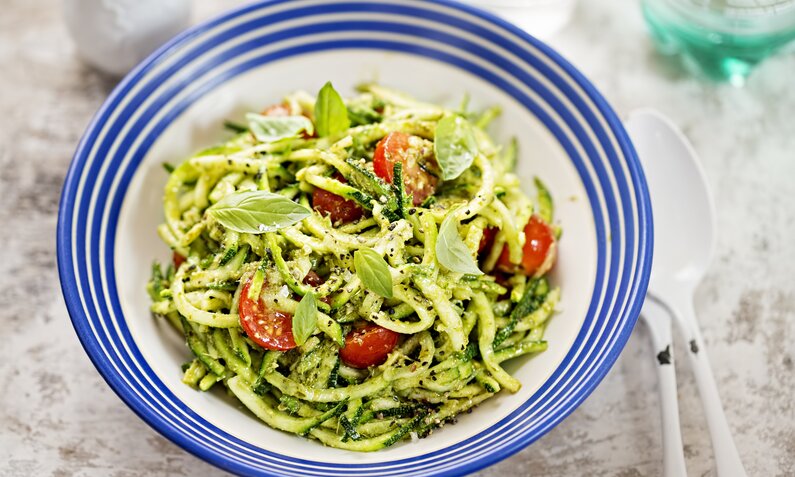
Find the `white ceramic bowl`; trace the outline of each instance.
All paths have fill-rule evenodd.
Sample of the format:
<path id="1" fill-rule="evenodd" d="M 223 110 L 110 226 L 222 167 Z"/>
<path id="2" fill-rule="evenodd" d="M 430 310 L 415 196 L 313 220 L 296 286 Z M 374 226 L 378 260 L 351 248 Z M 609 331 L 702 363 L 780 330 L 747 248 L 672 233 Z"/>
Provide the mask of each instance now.
<path id="1" fill-rule="evenodd" d="M 182 34 L 145 61 L 119 85 L 94 118 L 78 147 L 63 190 L 58 227 L 58 260 L 63 291 L 76 331 L 92 361 L 117 394 L 150 425 L 185 449 L 225 469 L 242 474 L 295 475 L 455 475 L 472 472 L 508 456 L 531 443 L 568 415 L 597 385 L 617 357 L 633 327 L 644 296 L 651 263 L 651 221 L 647 189 L 635 154 L 618 118 L 589 82 L 554 51 L 507 23 L 481 11 L 451 3 L 378 0 L 363 2 L 294 0 L 250 4 Z M 180 366 L 190 355 L 182 340 L 150 315 L 144 288 L 152 259 L 168 260 L 168 251 L 154 231 L 162 219 L 161 195 L 166 178 L 160 163 L 177 161 L 222 137 L 222 121 L 273 103 L 297 88 L 315 91 L 328 79 L 345 95 L 359 82 L 375 80 L 407 91 L 425 100 L 454 105 L 468 91 L 475 106 L 499 105 L 504 111 L 492 128 L 497 139 L 520 138 L 519 172 L 529 185 L 534 174 L 543 178 L 553 193 L 564 232 L 553 280 L 563 288 L 562 312 L 553 318 L 546 333 L 550 349 L 535 357 L 511 363 L 509 369 L 524 385 L 517 394 L 503 393 L 425 439 L 366 454 L 338 450 L 269 428 L 221 392 L 199 393 L 180 383 Z"/>

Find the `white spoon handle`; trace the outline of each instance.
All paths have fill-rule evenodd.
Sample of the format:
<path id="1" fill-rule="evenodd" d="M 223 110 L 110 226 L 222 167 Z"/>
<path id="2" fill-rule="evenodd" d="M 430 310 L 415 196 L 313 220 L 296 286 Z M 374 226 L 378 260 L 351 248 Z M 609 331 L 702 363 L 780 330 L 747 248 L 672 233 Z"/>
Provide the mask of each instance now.
<path id="1" fill-rule="evenodd" d="M 672 305 L 671 309 L 688 344 L 688 354 L 702 401 L 712 442 L 718 477 L 747 477 L 738 452 L 733 440 L 731 431 L 726 418 L 701 334 L 696 321 L 692 300 L 686 299 L 675 302 L 682 304 L 682 309 Z"/>
<path id="2" fill-rule="evenodd" d="M 659 391 L 661 407 L 663 449 L 663 477 L 682 477 L 687 475 L 681 435 L 678 407 L 678 401 L 671 328 L 672 324 L 668 311 L 648 296 L 642 308 L 641 315 L 649 329 L 655 355 L 655 363 L 657 370 Z"/>

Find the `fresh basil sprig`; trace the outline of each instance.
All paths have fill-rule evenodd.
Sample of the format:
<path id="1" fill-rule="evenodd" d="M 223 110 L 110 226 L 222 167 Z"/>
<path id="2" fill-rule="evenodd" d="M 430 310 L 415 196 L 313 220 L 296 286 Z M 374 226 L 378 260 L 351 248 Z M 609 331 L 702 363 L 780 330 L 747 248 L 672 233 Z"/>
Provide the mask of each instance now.
<path id="1" fill-rule="evenodd" d="M 296 137 L 303 132 L 312 135 L 314 131 L 314 126 L 311 120 L 304 116 L 266 116 L 254 113 L 248 113 L 246 116 L 249 126 L 249 128 L 256 139 L 262 142 L 274 142 L 282 139 Z"/>
<path id="2" fill-rule="evenodd" d="M 386 298 L 392 298 L 393 294 L 392 288 L 393 284 L 391 275 L 388 265 L 385 261 L 378 253 L 371 249 L 359 249 L 354 254 L 354 264 L 356 273 L 361 280 L 365 288 Z"/>
<path id="3" fill-rule="evenodd" d="M 438 122 L 434 137 L 434 152 L 437 161 L 442 170 L 444 180 L 451 180 L 456 178 L 472 165 L 474 159 L 479 152 L 474 132 L 469 122 L 465 119 L 457 115 L 445 117 Z"/>
<path id="4" fill-rule="evenodd" d="M 292 225 L 312 214 L 309 209 L 281 195 L 263 191 L 245 191 L 228 195 L 207 209 L 208 213 L 226 228 L 241 233 L 257 234 L 274 231 Z"/>
<path id="5" fill-rule="evenodd" d="M 443 221 L 440 227 L 435 248 L 438 262 L 443 266 L 451 271 L 459 273 L 477 275 L 482 275 L 483 273 L 478 267 L 473 257 L 471 252 L 460 236 L 458 230 L 458 220 L 456 216 L 455 211 L 451 211 Z"/>
<path id="6" fill-rule="evenodd" d="M 316 296 L 312 292 L 305 294 L 298 305 L 292 320 L 292 332 L 295 343 L 300 346 L 310 337 L 316 328 L 317 324 L 317 316 L 318 312 Z"/>
<path id="7" fill-rule="evenodd" d="M 339 93 L 335 90 L 330 82 L 327 82 L 318 93 L 314 111 L 316 128 L 319 136 L 323 137 L 331 135 L 347 130 L 350 126 L 350 120 L 348 116 L 348 111 Z"/>

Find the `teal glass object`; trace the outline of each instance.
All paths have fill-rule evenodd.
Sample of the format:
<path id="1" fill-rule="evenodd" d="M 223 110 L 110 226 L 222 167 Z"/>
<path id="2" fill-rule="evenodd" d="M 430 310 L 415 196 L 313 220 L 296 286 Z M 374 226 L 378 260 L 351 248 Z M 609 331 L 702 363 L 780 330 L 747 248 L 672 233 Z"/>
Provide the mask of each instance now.
<path id="1" fill-rule="evenodd" d="M 667 55 L 678 55 L 688 69 L 715 80 L 727 81 L 740 86 L 756 64 L 775 53 L 795 38 L 795 0 L 642 0 L 642 11 L 658 50 Z"/>

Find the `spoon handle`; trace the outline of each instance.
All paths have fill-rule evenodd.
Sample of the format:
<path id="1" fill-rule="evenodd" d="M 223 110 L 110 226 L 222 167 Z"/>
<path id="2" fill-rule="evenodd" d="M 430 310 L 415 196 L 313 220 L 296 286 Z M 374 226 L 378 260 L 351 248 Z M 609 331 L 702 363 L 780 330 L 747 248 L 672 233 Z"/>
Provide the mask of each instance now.
<path id="1" fill-rule="evenodd" d="M 721 401 L 702 337 L 695 317 L 695 313 L 691 299 L 685 299 L 675 302 L 682 304 L 682 308 L 671 305 L 671 309 L 688 344 L 689 350 L 688 355 L 702 401 L 712 442 L 718 477 L 747 477 L 731 433 Z"/>
<path id="2" fill-rule="evenodd" d="M 682 441 L 678 407 L 678 401 L 672 338 L 672 324 L 670 316 L 667 310 L 651 297 L 647 297 L 641 312 L 641 316 L 649 329 L 655 356 L 655 363 L 657 370 L 659 391 L 661 407 L 663 449 L 663 477 L 681 477 L 687 475 Z"/>

